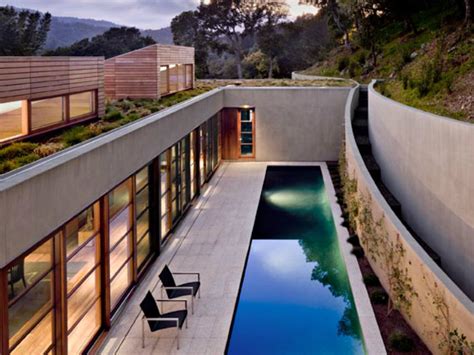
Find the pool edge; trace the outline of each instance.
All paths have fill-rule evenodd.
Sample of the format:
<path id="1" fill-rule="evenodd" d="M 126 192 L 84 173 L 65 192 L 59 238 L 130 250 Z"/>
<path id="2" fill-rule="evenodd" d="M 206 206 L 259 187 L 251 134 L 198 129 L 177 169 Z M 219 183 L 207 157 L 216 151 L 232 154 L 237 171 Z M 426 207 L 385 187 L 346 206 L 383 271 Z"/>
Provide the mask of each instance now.
<path id="1" fill-rule="evenodd" d="M 357 311 L 359 320 L 362 330 L 366 350 L 368 354 L 373 354 L 382 355 L 387 353 L 374 312 L 369 297 L 367 290 L 363 282 L 362 274 L 356 257 L 352 254 L 350 245 L 347 241 L 349 234 L 347 229 L 341 225 L 343 218 L 341 217 L 342 211 L 336 199 L 336 194 L 326 163 L 313 164 L 321 167 L 324 183 L 330 204 L 339 243 L 339 247 L 343 256 Z"/>

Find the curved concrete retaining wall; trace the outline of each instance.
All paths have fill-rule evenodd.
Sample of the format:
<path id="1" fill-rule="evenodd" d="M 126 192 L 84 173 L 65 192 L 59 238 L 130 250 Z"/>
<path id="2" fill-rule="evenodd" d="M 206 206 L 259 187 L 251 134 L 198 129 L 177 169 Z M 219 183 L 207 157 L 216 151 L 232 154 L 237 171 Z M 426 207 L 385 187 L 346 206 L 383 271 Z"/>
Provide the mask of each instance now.
<path id="1" fill-rule="evenodd" d="M 470 298 L 474 298 L 474 125 L 439 116 L 409 107 L 387 98 L 375 91 L 372 83 L 369 87 L 369 133 L 373 154 L 381 169 L 383 182 L 402 204 L 403 217 L 419 236 L 431 246 L 441 257 L 442 267 Z"/>
<path id="2" fill-rule="evenodd" d="M 406 252 L 401 259 L 401 268 L 407 272 L 417 296 L 410 297 L 411 306 L 409 312 L 401 311 L 405 318 L 434 354 L 446 353 L 446 348 L 440 347 L 444 342 L 450 338 L 449 332 L 457 330 L 459 334 L 465 334 L 469 340 L 474 341 L 474 306 L 472 302 L 446 274 L 432 260 L 414 239 L 388 205 L 376 186 L 363 161 L 355 141 L 351 123 L 357 100 L 357 94 L 358 88 L 353 88 L 350 93 L 346 104 L 345 121 L 346 154 L 347 170 L 350 177 L 357 180 L 357 195 L 365 197 L 369 202 L 369 207 L 375 220 L 380 220 L 383 216 L 383 224 L 389 239 L 393 243 L 400 242 Z M 389 283 L 387 268 L 380 264 L 380 259 L 375 260 L 367 253 L 368 258 L 374 270 L 387 290 Z M 364 231 L 360 227 L 358 233 L 362 238 Z M 404 182 L 409 184 L 409 179 Z"/>

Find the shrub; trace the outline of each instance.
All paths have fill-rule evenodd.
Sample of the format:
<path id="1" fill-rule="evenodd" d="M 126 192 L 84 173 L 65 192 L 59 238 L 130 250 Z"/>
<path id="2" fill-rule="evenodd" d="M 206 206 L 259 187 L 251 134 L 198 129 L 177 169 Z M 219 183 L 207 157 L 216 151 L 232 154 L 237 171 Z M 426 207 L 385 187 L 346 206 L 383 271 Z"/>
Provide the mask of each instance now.
<path id="1" fill-rule="evenodd" d="M 367 52 L 364 50 L 360 50 L 355 56 L 355 60 L 359 65 L 363 66 L 365 63 L 367 59 Z"/>
<path id="2" fill-rule="evenodd" d="M 395 330 L 390 334 L 389 339 L 389 343 L 392 349 L 402 352 L 409 352 L 413 350 L 414 350 L 414 343 L 412 339 L 404 332 L 400 330 Z"/>
<path id="3" fill-rule="evenodd" d="M 338 69 L 339 71 L 343 71 L 348 66 L 350 62 L 350 58 L 347 56 L 343 57 L 341 57 L 338 61 L 337 66 L 338 64 Z"/>
<path id="4" fill-rule="evenodd" d="M 365 254 L 363 248 L 359 246 L 354 246 L 352 250 L 351 251 L 352 254 L 354 255 L 359 259 L 363 257 L 364 257 Z"/>
<path id="5" fill-rule="evenodd" d="M 39 145 L 35 143 L 23 142 L 19 142 L 17 143 L 13 143 L 8 146 L 4 148 L 0 149 L 0 161 L 14 159 L 23 156 L 27 155 L 33 152 L 35 150 L 34 149 Z"/>
<path id="6" fill-rule="evenodd" d="M 114 121 L 119 120 L 123 118 L 123 114 L 119 111 L 115 109 L 110 109 L 106 114 L 104 117 L 104 120 L 107 121 Z"/>
<path id="7" fill-rule="evenodd" d="M 61 139 L 65 146 L 71 146 L 79 143 L 92 137 L 93 135 L 91 131 L 85 127 L 83 126 L 76 126 L 66 131 L 61 135 Z"/>
<path id="8" fill-rule="evenodd" d="M 370 294 L 370 298 L 373 303 L 376 304 L 387 304 L 389 299 L 388 295 L 385 291 L 381 290 L 375 290 Z"/>
<path id="9" fill-rule="evenodd" d="M 45 157 L 55 153 L 65 148 L 65 147 L 64 143 L 63 143 L 49 142 L 51 143 L 47 143 L 39 145 L 38 147 L 34 149 L 34 153 L 38 155 L 40 157 Z"/>
<path id="10" fill-rule="evenodd" d="M 375 274 L 369 274 L 363 276 L 363 281 L 366 286 L 380 286 L 380 282 L 378 278 Z"/>
<path id="11" fill-rule="evenodd" d="M 360 247 L 360 241 L 358 236 L 354 234 L 355 235 L 351 235 L 347 240 L 347 242 L 354 246 L 356 246 Z"/>

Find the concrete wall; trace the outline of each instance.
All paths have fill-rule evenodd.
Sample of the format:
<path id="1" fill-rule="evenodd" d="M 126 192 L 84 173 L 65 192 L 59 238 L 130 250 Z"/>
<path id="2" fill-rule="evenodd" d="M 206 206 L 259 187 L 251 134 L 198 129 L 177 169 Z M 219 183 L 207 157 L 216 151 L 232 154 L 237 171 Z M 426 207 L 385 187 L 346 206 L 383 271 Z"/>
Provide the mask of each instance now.
<path id="1" fill-rule="evenodd" d="M 403 105 L 381 95 L 374 90 L 372 84 L 369 88 L 369 134 L 374 156 L 381 168 L 383 181 L 401 203 L 403 216 L 414 230 L 441 256 L 443 270 L 474 300 L 474 125 L 435 115 Z"/>
<path id="2" fill-rule="evenodd" d="M 382 221 L 389 242 L 383 245 L 401 243 L 405 253 L 400 258 L 400 269 L 405 271 L 415 294 L 408 297 L 411 305 L 409 310 L 402 309 L 401 313 L 410 325 L 422 339 L 431 351 L 436 354 L 445 354 L 450 353 L 444 345 L 449 338 L 449 333 L 455 330 L 467 337 L 468 341 L 474 341 L 474 304 L 448 276 L 444 271 L 439 268 L 420 246 L 401 222 L 391 209 L 381 194 L 366 167 L 356 144 L 352 128 L 351 122 L 358 98 L 357 92 L 358 88 L 354 88 L 349 95 L 345 115 L 346 135 L 345 139 L 347 168 L 348 176 L 357 181 L 357 191 L 353 197 L 357 200 L 365 199 L 374 221 Z M 371 256 L 370 250 L 366 250 L 366 256 L 385 289 L 389 291 L 388 270 L 379 257 Z M 370 238 L 358 222 L 358 234 L 362 242 Z M 373 100 L 372 95 L 369 100 Z"/>
<path id="3" fill-rule="evenodd" d="M 337 160 L 339 151 L 344 133 L 343 122 L 344 105 L 350 88 L 319 88 L 315 87 L 269 88 L 258 88 L 230 87 L 225 90 L 224 101 L 225 107 L 239 107 L 243 105 L 248 105 L 256 107 L 256 161 L 319 161 Z"/>
<path id="4" fill-rule="evenodd" d="M 111 132 L 64 151 L 8 174 L 0 180 L 0 268 L 31 247 L 107 192 L 116 185 L 138 170 L 184 136 L 220 110 L 223 105 L 223 90 L 214 90 Z"/>

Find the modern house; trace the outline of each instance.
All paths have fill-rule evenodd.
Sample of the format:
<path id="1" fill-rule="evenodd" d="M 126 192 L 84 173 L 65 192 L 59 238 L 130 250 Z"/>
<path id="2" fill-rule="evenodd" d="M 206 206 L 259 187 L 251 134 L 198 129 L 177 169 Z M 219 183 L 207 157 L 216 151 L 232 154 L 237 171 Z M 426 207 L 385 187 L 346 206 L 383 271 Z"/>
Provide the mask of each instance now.
<path id="1" fill-rule="evenodd" d="M 438 349 L 437 318 L 428 314 L 433 287 L 441 292 L 448 315 L 449 330 L 458 329 L 470 339 L 474 338 L 473 281 L 446 256 L 441 247 L 436 249 L 443 259 L 443 269 L 433 261 L 390 208 L 378 190 L 363 160 L 352 129 L 356 108 L 365 97 L 360 87 L 226 87 L 218 88 L 109 132 L 0 177 L 0 354 L 44 353 L 73 354 L 88 352 L 138 351 L 141 344 L 139 329 L 142 320 L 138 305 L 145 290 L 159 294 L 158 274 L 163 263 L 202 274 L 202 298 L 190 323 L 190 331 L 202 325 L 200 343 L 208 353 L 223 353 L 226 347 L 252 235 L 252 229 L 260 199 L 267 196 L 273 209 L 284 216 L 286 206 L 296 200 L 285 191 L 262 193 L 267 168 L 273 165 L 315 165 L 324 178 L 314 191 L 325 209 L 322 218 L 334 230 L 336 251 L 351 283 L 343 285 L 329 278 L 323 288 L 327 296 L 334 292 L 331 281 L 338 286 L 333 305 L 342 305 L 342 313 L 335 318 L 336 327 L 346 308 L 354 314 L 362 330 L 349 333 L 348 337 L 369 352 L 381 354 L 385 351 L 355 257 L 346 248 L 347 230 L 341 226 L 342 221 L 325 161 L 337 161 L 345 139 L 349 174 L 355 179 L 374 216 L 382 218 L 388 235 L 404 247 L 403 268 L 414 282 L 417 295 L 411 302 L 409 322 L 432 352 Z M 157 97 L 194 86 L 192 49 L 155 45 L 105 61 L 105 92 L 109 98 Z M 447 179 L 458 173 L 455 186 L 447 182 L 442 192 L 435 191 L 434 185 L 409 191 L 404 198 L 420 194 L 425 200 L 443 195 L 447 203 L 428 206 L 430 211 L 418 210 L 421 217 L 435 225 L 458 216 L 463 224 L 448 223 L 442 237 L 456 256 L 468 268 L 472 268 L 472 205 L 473 199 L 461 197 L 463 191 L 472 194 L 473 169 L 459 161 L 459 169 L 438 170 Z M 387 132 L 384 108 L 394 104 L 371 88 L 368 93 L 370 130 L 374 153 L 380 161 L 399 156 L 400 148 Z M 95 114 L 101 114 L 100 87 L 82 86 L 76 91 L 70 74 L 64 86 L 54 91 L 64 119 L 53 121 L 69 124 L 76 115 L 75 92 L 89 92 L 95 99 Z M 15 84 L 15 90 L 1 90 L 9 93 L 10 101 L 27 100 L 16 109 L 31 111 L 38 96 L 27 96 L 20 91 L 21 84 Z M 474 134 L 471 126 L 456 127 L 459 122 L 450 122 L 459 137 L 444 144 L 468 146 Z M 432 134 L 421 124 L 417 127 L 406 125 L 419 144 L 429 144 Z M 285 272 L 294 270 L 295 264 L 278 254 L 273 255 L 268 265 Z M 34 111 L 20 120 L 31 130 L 39 116 Z M 427 128 L 438 131 L 445 119 L 424 116 L 433 123 Z M 373 265 L 383 285 L 387 285 L 386 268 Z M 174 344 L 174 340 L 156 343 L 156 337 L 146 337 L 158 349 Z M 314 276 L 303 258 L 304 279 L 312 280 Z M 439 161 L 430 157 L 423 162 L 427 172 Z M 401 118 L 420 114 L 402 106 Z M 189 349 L 193 349 L 196 334 L 183 339 Z M 309 191 L 304 185 L 296 199 L 304 201 Z M 417 159 L 431 151 L 426 148 L 417 150 Z M 458 186 L 457 201 L 447 199 Z M 31 92 L 30 79 L 25 79 L 25 92 Z M 393 150 L 381 149 L 388 140 Z M 26 72 L 37 65 L 32 62 L 25 67 Z M 428 215 L 438 213 L 439 223 Z M 57 59 L 73 64 L 76 59 Z M 100 66 L 102 59 L 95 59 L 96 66 Z M 292 247 L 302 248 L 296 241 Z"/>
<path id="2" fill-rule="evenodd" d="M 171 94 L 179 91 L 190 89 L 194 87 L 194 48 L 181 46 L 169 45 L 155 44 L 105 60 L 105 93 L 107 98 L 112 99 L 135 98 L 147 98 L 158 99 L 163 96 Z"/>
<path id="3" fill-rule="evenodd" d="M 99 57 L 0 57 L 0 144 L 41 134 L 89 120 L 102 116 L 105 110 L 104 101 L 103 73 L 104 59 Z"/>

